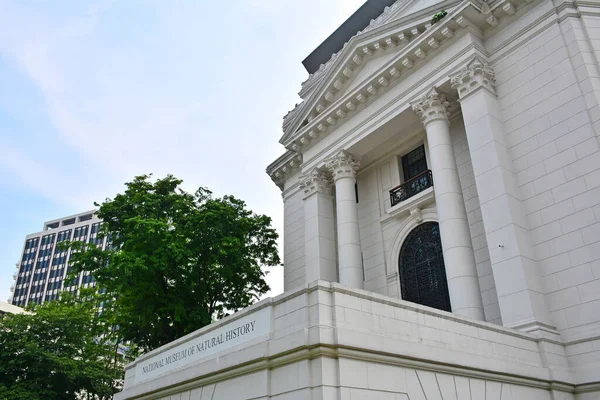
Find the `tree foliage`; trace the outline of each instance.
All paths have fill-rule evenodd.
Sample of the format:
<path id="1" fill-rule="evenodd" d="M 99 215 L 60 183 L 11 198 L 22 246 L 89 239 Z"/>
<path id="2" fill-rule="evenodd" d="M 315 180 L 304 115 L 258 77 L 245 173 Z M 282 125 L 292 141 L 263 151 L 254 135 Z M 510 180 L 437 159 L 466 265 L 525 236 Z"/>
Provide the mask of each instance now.
<path id="1" fill-rule="evenodd" d="M 101 233 L 109 238 L 112 245 L 106 248 L 79 244 L 81 250 L 73 256 L 75 271 L 87 270 L 94 274 L 98 285 L 106 290 L 106 301 L 113 311 L 114 323 L 123 339 L 146 351 L 161 346 L 210 323 L 214 317 L 218 318 L 250 305 L 269 289 L 261 265 L 274 266 L 280 263 L 276 242 L 278 237 L 268 216 L 254 214 L 247 209 L 244 202 L 231 196 L 213 198 L 210 191 L 201 188 L 193 195 L 180 189 L 182 181 L 172 176 L 151 182 L 151 176 L 143 175 L 126 184 L 126 191 L 100 205 L 97 214 L 103 221 Z"/>
<path id="2" fill-rule="evenodd" d="M 0 399 L 5 400 L 44 400 L 48 399 L 67 400 L 83 398 L 108 399 L 116 392 L 116 383 L 122 372 L 113 361 L 113 346 L 111 342 L 101 339 L 100 334 L 104 328 L 95 317 L 95 302 L 74 298 L 65 293 L 61 300 L 43 304 L 31 309 L 32 313 L 24 314 L 6 314 L 0 318 Z"/>

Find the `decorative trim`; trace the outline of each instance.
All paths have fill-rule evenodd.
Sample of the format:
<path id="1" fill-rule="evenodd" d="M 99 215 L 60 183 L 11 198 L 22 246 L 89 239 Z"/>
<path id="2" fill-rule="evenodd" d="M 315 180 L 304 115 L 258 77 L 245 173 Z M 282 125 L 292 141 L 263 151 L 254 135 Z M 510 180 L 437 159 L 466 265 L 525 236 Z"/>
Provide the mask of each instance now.
<path id="1" fill-rule="evenodd" d="M 430 122 L 441 120 L 449 124 L 449 113 L 448 111 L 450 103 L 447 101 L 444 93 L 439 93 L 434 86 L 428 93 L 419 100 L 411 103 L 412 108 L 419 117 L 425 128 Z"/>
<path id="2" fill-rule="evenodd" d="M 386 215 L 382 217 L 380 221 L 382 225 L 386 225 L 395 219 L 407 213 L 408 213 L 412 216 L 412 212 L 417 209 L 422 210 L 425 206 L 434 201 L 434 187 L 430 187 L 410 198 L 386 210 Z"/>
<path id="3" fill-rule="evenodd" d="M 398 267 L 398 259 L 402 245 L 412 230 L 422 223 L 427 222 L 438 222 L 438 217 L 436 209 L 426 209 L 424 210 L 420 210 L 421 216 L 421 220 L 419 223 L 416 219 L 409 217 L 405 219 L 395 235 L 395 238 L 388 254 L 388 259 L 386 265 L 387 270 L 386 273 L 388 276 L 396 272 Z M 401 292 L 399 292 L 400 297 L 401 299 Z"/>
<path id="4" fill-rule="evenodd" d="M 299 93 L 300 97 L 304 98 L 307 93 L 320 81 L 333 66 L 336 59 L 342 53 L 344 48 L 353 42 L 359 39 L 363 39 L 366 33 L 392 22 L 406 24 L 412 28 L 414 24 L 411 27 L 410 22 L 419 20 L 425 18 L 427 21 L 432 11 L 443 7 L 449 9 L 457 5 L 462 1 L 458 0 L 449 2 L 447 1 L 443 4 L 436 4 L 408 15 L 398 16 L 413 2 L 410 0 L 398 0 L 390 6 L 385 8 L 382 14 L 372 20 L 368 26 L 354 36 L 343 46 L 342 50 L 332 56 L 330 60 L 320 66 L 319 70 L 309 76 L 301 85 L 302 87 Z M 390 47 L 389 41 L 396 41 L 392 38 L 384 41 Z M 407 27 L 407 31 L 412 30 Z M 400 40 L 401 45 L 404 42 Z"/>
<path id="5" fill-rule="evenodd" d="M 276 185 L 283 191 L 284 189 L 284 184 L 288 178 L 294 175 L 300 171 L 300 166 L 302 163 L 302 155 L 288 150 L 285 154 L 280 157 L 274 162 L 267 167 L 266 171 Z"/>
<path id="6" fill-rule="evenodd" d="M 301 191 L 300 186 L 300 182 L 297 181 L 292 184 L 287 186 L 282 192 L 281 194 L 284 202 L 289 198 L 295 195 Z"/>
<path id="7" fill-rule="evenodd" d="M 460 98 L 462 99 L 479 89 L 483 88 L 487 90 L 495 96 L 496 95 L 495 84 L 495 72 L 491 66 L 483 61 L 476 55 L 473 59 L 468 62 L 466 66 L 462 68 L 459 72 L 450 76 L 451 87 L 457 89 Z"/>
<path id="8" fill-rule="evenodd" d="M 318 160 L 328 153 L 333 149 L 345 146 L 356 141 L 358 137 L 374 130 L 386 123 L 390 119 L 402 112 L 403 112 L 408 103 L 407 95 L 422 87 L 426 82 L 430 82 L 433 77 L 440 75 L 440 71 L 451 71 L 456 68 L 456 63 L 462 64 L 462 58 L 471 53 L 476 53 L 487 54 L 485 50 L 478 43 L 471 41 L 470 43 L 443 62 L 440 66 L 399 94 L 382 107 L 376 112 L 369 115 L 365 120 L 360 122 L 357 126 L 349 130 L 347 134 L 337 139 L 316 154 L 307 162 L 309 167 L 318 164 Z M 445 78 L 436 82 L 439 84 L 444 83 L 449 80 Z M 422 131 L 421 125 L 417 131 Z"/>
<path id="9" fill-rule="evenodd" d="M 326 163 L 326 167 L 331 171 L 333 176 L 334 182 L 340 179 L 345 178 L 356 178 L 356 172 L 360 166 L 360 162 L 352 155 L 344 150 L 342 150 L 332 159 Z"/>
<path id="10" fill-rule="evenodd" d="M 307 174 L 301 177 L 300 187 L 304 192 L 304 197 L 307 198 L 317 193 L 320 193 L 326 195 L 331 195 L 331 185 L 329 180 L 325 173 L 321 172 L 317 169 L 314 169 Z"/>
<path id="11" fill-rule="evenodd" d="M 538 3 L 538 1 L 529 0 L 525 0 L 525 4 L 517 6 L 516 14 L 511 15 L 512 8 L 506 5 L 509 1 L 494 1 L 485 3 L 481 1 L 470 0 L 470 5 L 482 12 L 486 4 L 492 5 L 485 11 L 486 15 L 497 9 L 503 14 L 499 21 L 502 26 L 504 19 L 512 20 L 515 15 L 521 13 L 523 8 L 527 9 L 531 8 L 532 4 Z M 514 40 L 541 23 L 551 15 L 557 15 L 561 9 L 571 8 L 575 5 L 571 3 L 569 4 L 563 3 L 559 6 L 554 8 L 546 13 L 531 24 L 526 27 L 515 35 L 504 42 L 500 45 L 490 51 L 491 54 L 496 54 L 503 48 L 514 42 Z M 395 28 L 402 23 L 406 24 L 407 21 L 416 20 L 415 15 L 411 14 L 409 19 L 402 17 L 398 19 L 391 18 L 391 21 L 385 23 L 381 26 L 369 33 L 369 38 L 384 31 L 386 29 L 399 29 Z M 314 130 L 309 138 L 303 136 L 299 139 L 304 139 L 303 143 L 295 144 L 296 151 L 302 149 L 306 146 L 310 146 L 311 142 L 321 134 L 327 131 L 327 125 L 323 123 L 322 127 L 326 129 L 321 131 L 317 130 Z M 476 27 L 463 17 L 457 17 L 455 22 L 458 23 L 461 28 L 468 28 L 468 30 L 480 36 L 481 34 Z M 440 31 L 444 37 L 448 38 L 454 36 L 454 31 L 446 26 Z M 395 78 L 401 74 L 404 75 L 405 71 L 394 67 L 395 68 L 390 69 L 390 75 Z M 319 83 L 321 82 L 324 77 L 329 75 L 322 74 L 316 79 L 311 79 L 311 90 Z M 343 68 L 345 77 L 350 78 L 352 75 L 352 70 Z M 284 134 L 280 142 L 284 143 L 289 135 L 295 134 L 296 133 L 291 132 L 288 134 Z M 310 124 L 318 115 L 310 114 L 308 118 Z M 298 111 L 303 108 L 304 103 L 302 103 L 293 111 Z M 360 104 L 347 102 L 351 107 L 355 107 Z M 404 43 L 398 39 L 396 41 L 396 45 L 401 45 Z M 355 42 L 355 36 L 347 43 L 349 44 Z M 587 6 L 589 2 L 578 2 L 582 5 Z M 577 13 L 577 17 L 581 16 L 583 12 L 579 11 Z M 322 106 L 321 111 L 324 111 L 328 107 Z M 553 24 L 560 19 L 554 19 L 552 22 Z M 410 59 L 404 59 L 410 63 L 411 63 Z M 466 8 L 463 4 L 460 8 Z M 482 49 L 483 54 L 487 52 Z M 449 22 L 443 20 L 440 22 Z M 433 26 L 441 25 L 439 23 Z M 358 95 L 364 97 L 364 95 L 360 94 Z M 449 19 L 447 16 L 444 20 Z M 453 2 L 450 6 L 454 6 Z M 385 70 L 387 67 L 381 69 Z M 505 16 L 509 18 L 504 18 Z"/>
<path id="12" fill-rule="evenodd" d="M 463 15 L 468 8 L 473 7 L 472 0 L 467 0 L 458 8 L 432 27 L 429 22 L 422 22 L 412 27 L 406 26 L 391 29 L 387 36 L 373 38 L 371 43 L 353 45 L 351 51 L 347 47 L 341 50 L 349 55 L 345 59 L 345 64 L 339 65 L 335 70 L 348 68 L 354 69 L 363 62 L 363 57 L 373 53 L 369 46 L 375 47 L 378 42 L 381 49 L 385 46 L 380 43 L 388 37 L 401 44 L 408 36 L 412 40 L 402 49 L 394 59 L 383 68 L 383 72 L 369 78 L 354 90 L 336 101 L 334 95 L 338 90 L 335 86 L 327 87 L 323 80 L 316 89 L 320 95 L 311 97 L 301 113 L 295 115 L 295 120 L 279 142 L 290 149 L 294 141 L 312 133 L 317 136 L 328 130 L 325 122 L 329 117 L 334 118 L 338 110 L 348 113 L 346 105 L 351 102 L 356 107 L 359 103 L 363 103 L 368 98 L 380 95 L 383 88 L 400 79 L 412 68 L 414 63 L 428 56 L 445 42 L 455 36 L 456 31 L 466 28 L 473 29 L 474 25 Z M 302 119 L 306 114 L 310 120 L 307 126 L 299 128 Z M 385 86 L 380 83 L 380 78 L 384 78 Z M 346 79 L 345 75 L 340 75 L 338 79 Z M 443 28 L 447 28 L 445 34 L 441 33 Z M 319 125 L 323 125 L 324 130 L 319 129 Z M 331 101 L 327 100 L 328 93 Z M 366 47 L 367 53 L 363 51 Z"/>
<path id="13" fill-rule="evenodd" d="M 327 74 L 319 72 L 315 73 L 317 83 L 311 84 L 311 89 L 319 93 L 323 92 L 330 100 L 317 99 L 313 96 L 300 105 L 301 111 L 293 110 L 294 120 L 279 141 L 288 148 L 293 149 L 294 142 L 297 150 L 299 145 L 293 141 L 304 138 L 306 143 L 310 146 L 310 141 L 305 138 L 308 131 L 300 123 L 307 118 L 309 126 L 315 120 L 325 120 L 340 111 L 347 112 L 344 103 L 349 100 L 353 102 L 352 95 L 341 104 L 335 101 L 335 93 L 343 88 L 343 81 L 351 77 L 352 73 L 338 71 L 351 71 L 363 63 L 365 55 L 371 56 L 383 50 L 394 47 L 400 44 L 411 49 L 407 51 L 402 49 L 403 56 L 395 60 L 393 64 L 382 69 L 383 73 L 367 80 L 356 96 L 356 101 L 369 95 L 363 92 L 370 87 L 376 90 L 383 88 L 378 82 L 382 78 L 391 84 L 412 67 L 414 61 L 428 56 L 428 51 L 435 50 L 441 43 L 453 37 L 455 32 L 460 29 L 467 30 L 483 38 L 483 32 L 477 27 L 483 24 L 489 26 L 491 30 L 496 30 L 503 25 L 515 19 L 522 9 L 530 6 L 534 0 L 523 0 L 525 4 L 515 7 L 514 3 L 507 0 L 468 0 L 463 2 L 445 18 L 433 25 L 426 21 L 421 21 L 412 27 L 406 25 L 407 19 L 403 18 L 387 21 L 372 32 L 378 32 L 380 36 L 368 35 L 371 42 L 354 44 L 356 36 L 350 39 L 341 51 L 332 55 L 332 59 L 324 65 Z M 328 130 L 318 130 L 318 121 L 312 128 L 313 135 L 320 135 Z M 387 28 L 395 32 L 382 38 L 381 33 Z M 346 54 L 347 48 L 353 48 L 348 57 L 343 57 L 343 65 L 341 54 Z M 335 71 L 336 77 L 332 85 L 328 83 Z M 470 6 L 476 11 L 475 15 L 467 11 Z M 331 109 L 327 116 L 318 115 Z M 408 21 L 417 19 L 412 14 Z M 439 3 L 429 9 L 439 8 Z M 327 124 L 320 123 L 327 129 Z M 342 85 L 336 85 L 338 80 Z M 494 11 L 499 15 L 492 15 Z M 395 31 L 401 29 L 400 34 Z M 413 39 L 410 43 L 407 38 Z M 398 22 L 405 23 L 401 26 Z M 393 78 L 388 78 L 388 74 Z"/>
<path id="14" fill-rule="evenodd" d="M 255 360 L 220 370 L 211 375 L 207 375 L 191 381 L 136 396 L 136 400 L 147 400 L 167 397 L 171 395 L 218 383 L 237 377 L 268 369 L 273 369 L 296 362 L 324 357 L 335 359 L 352 359 L 401 367 L 478 379 L 530 387 L 545 390 L 552 390 L 574 394 L 594 392 L 600 389 L 600 382 L 595 382 L 578 385 L 552 380 L 543 380 L 536 378 L 530 378 L 508 373 L 489 371 L 466 367 L 461 367 L 393 354 L 370 350 L 366 351 L 342 345 L 333 345 L 318 344 L 314 345 L 304 345 L 289 351 L 283 352 L 270 356 L 259 357 Z"/>

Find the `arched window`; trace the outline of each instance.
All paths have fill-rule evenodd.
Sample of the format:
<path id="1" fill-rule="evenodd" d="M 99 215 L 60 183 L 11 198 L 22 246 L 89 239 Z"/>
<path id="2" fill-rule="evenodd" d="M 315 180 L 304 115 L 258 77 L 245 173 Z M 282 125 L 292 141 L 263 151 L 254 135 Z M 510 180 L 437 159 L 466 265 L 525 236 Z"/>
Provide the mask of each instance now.
<path id="1" fill-rule="evenodd" d="M 446 311 L 451 311 L 449 295 L 438 222 L 424 222 L 411 231 L 401 247 L 399 258 L 399 269 L 402 297 L 405 300 Z"/>

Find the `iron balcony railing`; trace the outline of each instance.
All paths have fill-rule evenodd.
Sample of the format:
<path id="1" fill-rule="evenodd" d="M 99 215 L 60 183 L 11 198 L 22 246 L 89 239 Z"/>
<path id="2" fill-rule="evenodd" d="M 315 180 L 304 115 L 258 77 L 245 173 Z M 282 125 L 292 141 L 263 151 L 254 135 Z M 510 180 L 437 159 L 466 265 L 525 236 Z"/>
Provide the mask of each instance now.
<path id="1" fill-rule="evenodd" d="M 392 207 L 434 185 L 431 170 L 427 170 L 396 187 L 390 190 L 390 198 Z"/>

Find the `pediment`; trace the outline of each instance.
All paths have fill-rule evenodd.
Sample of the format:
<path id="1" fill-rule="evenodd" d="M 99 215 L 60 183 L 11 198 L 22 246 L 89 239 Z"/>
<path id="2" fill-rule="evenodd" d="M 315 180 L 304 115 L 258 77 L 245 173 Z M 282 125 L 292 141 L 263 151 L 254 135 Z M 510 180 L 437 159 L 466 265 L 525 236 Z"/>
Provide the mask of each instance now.
<path id="1" fill-rule="evenodd" d="M 454 39 L 467 33 L 482 39 L 491 31 L 496 32 L 520 18 L 531 8 L 545 0 L 449 0 L 437 2 L 432 6 L 414 0 L 410 6 L 415 8 L 393 8 L 396 3 L 387 11 L 397 13 L 401 16 L 377 27 L 377 20 L 367 29 L 352 38 L 340 53 L 333 56 L 331 60 L 304 83 L 300 95 L 305 100 L 287 115 L 284 121 L 284 134 L 280 141 L 288 150 L 286 156 L 296 154 L 298 158 L 308 149 L 353 116 L 387 90 L 410 74 L 437 54 Z M 291 159 L 290 164 L 269 166 L 269 173 L 280 186 L 285 172 L 295 168 L 296 159 Z M 431 16 L 443 9 L 449 14 L 431 26 Z M 330 102 L 325 99 L 326 93 L 331 93 Z M 402 13 L 410 11 L 410 15 L 402 17 Z M 419 4 L 425 8 L 419 9 Z"/>
<path id="2" fill-rule="evenodd" d="M 364 66 L 363 66 L 355 72 L 355 76 L 347 82 L 344 89 L 337 94 L 336 98 L 343 97 L 346 93 L 355 89 L 359 85 L 366 80 L 369 76 L 377 71 L 393 58 L 396 52 L 388 52 L 380 55 L 364 62 Z"/>
<path id="3" fill-rule="evenodd" d="M 403 7 L 399 7 L 390 17 L 390 20 L 394 20 L 398 19 L 415 14 L 422 10 L 439 5 L 441 3 L 448 3 L 444 0 L 414 0 L 411 1 Z"/>
<path id="4" fill-rule="evenodd" d="M 295 137 L 296 133 L 321 115 L 339 100 L 365 83 L 378 70 L 387 64 L 406 48 L 425 35 L 431 27 L 431 9 L 426 14 L 418 12 L 431 8 L 431 2 L 435 6 L 445 7 L 452 12 L 460 0 L 419 0 L 405 1 L 399 0 L 361 32 L 352 38 L 339 53 L 332 56 L 331 60 L 305 82 L 306 86 L 301 93 L 305 100 L 287 115 L 284 122 L 284 134 L 280 141 L 286 147 L 297 150 L 290 146 L 290 140 Z M 426 54 L 426 50 L 436 49 L 445 36 L 437 35 L 430 43 L 403 60 L 399 66 L 394 69 L 390 69 L 372 85 L 365 87 L 355 100 L 357 104 L 347 103 L 333 113 L 323 125 L 313 132 L 313 136 L 335 124 L 337 119 L 344 118 L 347 113 L 352 111 L 370 96 L 399 76 L 402 68 L 409 68 Z M 412 10 L 417 14 L 416 19 L 404 18 L 402 13 Z M 452 28 L 447 31 L 447 37 L 453 37 Z M 394 13 L 400 13 L 398 17 L 390 19 Z"/>

